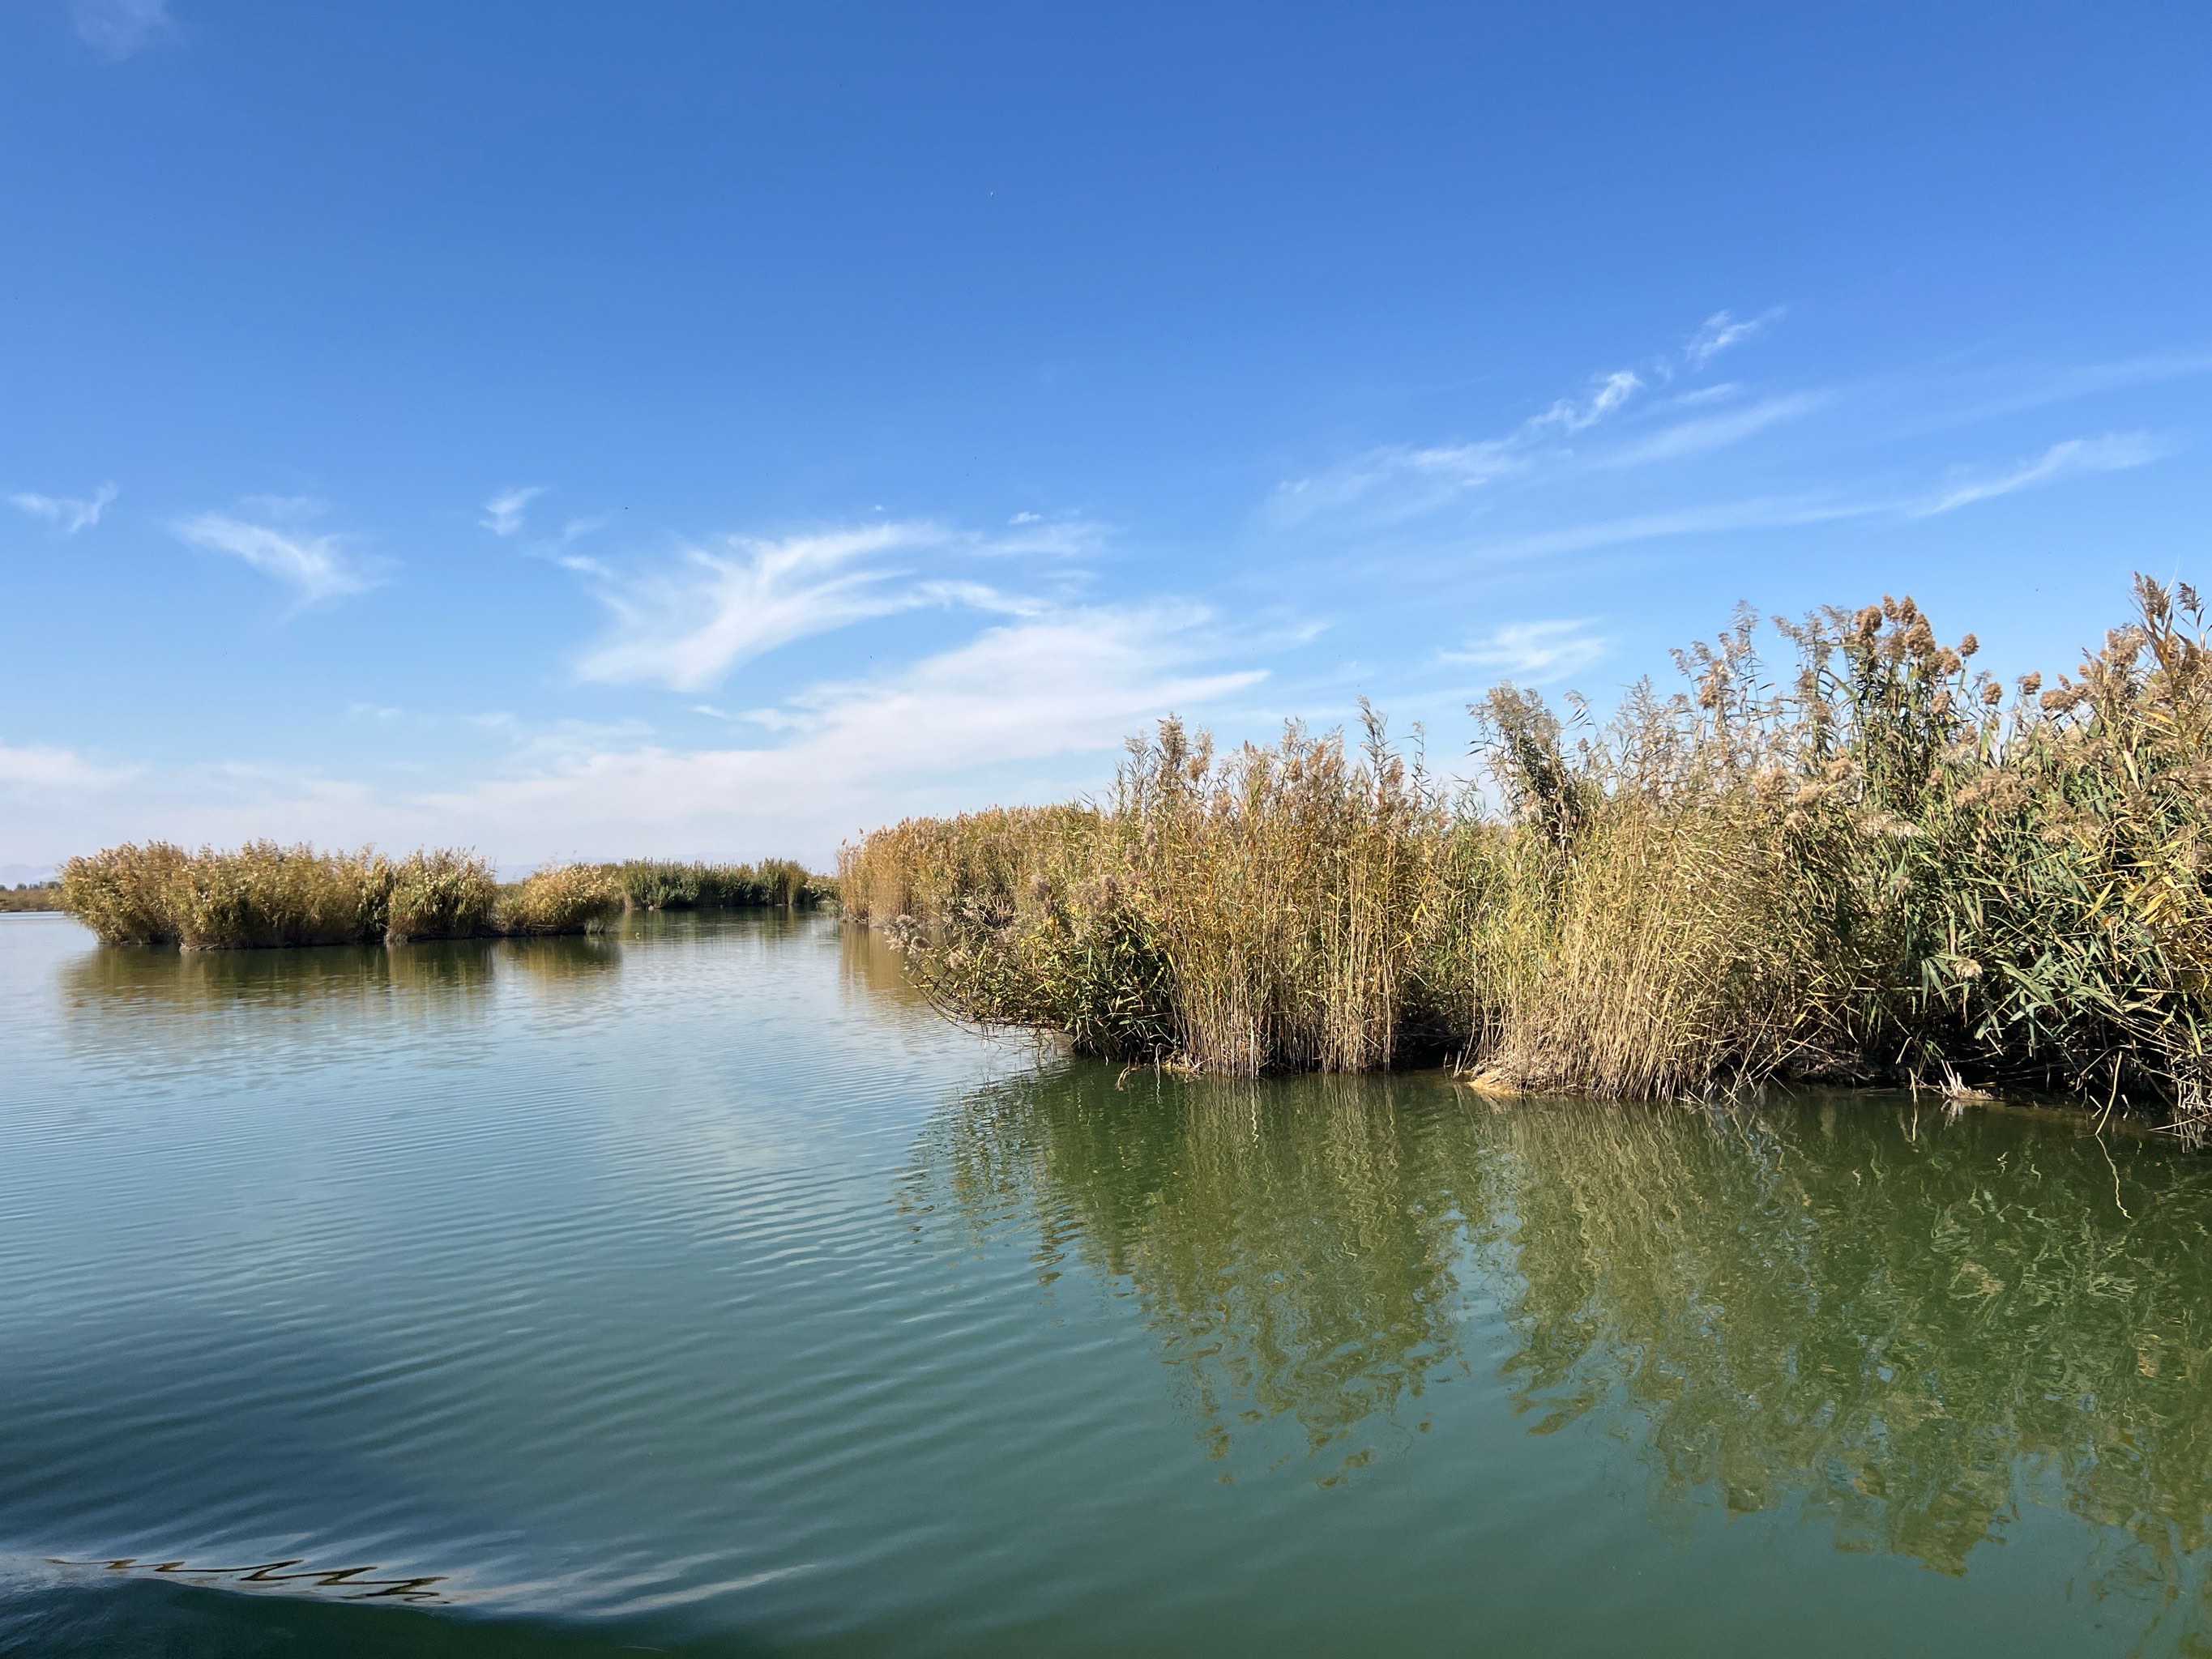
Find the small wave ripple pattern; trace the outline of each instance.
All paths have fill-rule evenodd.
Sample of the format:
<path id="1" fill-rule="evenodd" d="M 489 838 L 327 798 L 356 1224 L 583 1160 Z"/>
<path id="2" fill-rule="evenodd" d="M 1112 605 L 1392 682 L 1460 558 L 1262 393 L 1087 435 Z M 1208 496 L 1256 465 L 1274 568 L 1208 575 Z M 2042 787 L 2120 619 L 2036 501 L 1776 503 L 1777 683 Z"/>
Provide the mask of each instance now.
<path id="1" fill-rule="evenodd" d="M 939 1020 L 867 935 L 818 918 L 632 917 L 617 937 L 207 956 L 102 950 L 58 918 L 0 917 L 0 1651 L 47 1654 L 1159 1653 L 2008 1650 L 2173 1651 L 2204 1633 L 2209 1194 L 2201 1158 L 2030 1114 L 1948 1122 L 1898 1101 L 1845 1098 L 1744 1115 L 1560 1104 L 1499 1110 L 1437 1076 L 1213 1085 L 1091 1065 Z"/>

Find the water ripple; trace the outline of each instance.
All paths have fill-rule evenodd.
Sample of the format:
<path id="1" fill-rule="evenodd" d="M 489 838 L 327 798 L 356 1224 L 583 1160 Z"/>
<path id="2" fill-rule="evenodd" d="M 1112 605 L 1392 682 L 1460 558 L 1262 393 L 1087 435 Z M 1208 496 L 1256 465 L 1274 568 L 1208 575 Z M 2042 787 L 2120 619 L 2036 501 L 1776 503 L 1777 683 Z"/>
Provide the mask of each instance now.
<path id="1" fill-rule="evenodd" d="M 1074 1065 L 938 1021 L 866 936 L 819 920 L 648 918 L 611 939 L 208 957 L 100 951 L 60 921 L 0 929 L 0 1650 L 161 1652 L 173 1626 L 131 1596 L 184 1595 L 213 1650 L 261 1651 L 307 1603 L 378 1603 L 378 1642 L 532 1643 L 915 1653 L 1597 1650 L 1636 1630 L 1653 1649 L 1995 1647 L 2021 1652 L 2167 1651 L 2204 1633 L 2212 1433 L 2212 1165 L 2027 1115 L 1922 1123 L 1893 1101 L 1808 1102 L 1720 1119 L 1571 1104 L 1498 1113 L 1435 1078 L 1210 1085 Z M 295 1651 L 363 1644 L 318 1624 Z"/>

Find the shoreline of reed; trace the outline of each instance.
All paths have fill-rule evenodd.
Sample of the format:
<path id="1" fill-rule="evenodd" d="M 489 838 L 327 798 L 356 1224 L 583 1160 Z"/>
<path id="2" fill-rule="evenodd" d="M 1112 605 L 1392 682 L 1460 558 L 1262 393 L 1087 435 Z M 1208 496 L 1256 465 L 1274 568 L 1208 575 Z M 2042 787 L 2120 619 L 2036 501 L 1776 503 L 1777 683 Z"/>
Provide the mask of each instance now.
<path id="1" fill-rule="evenodd" d="M 848 917 L 887 931 L 925 992 L 955 1018 L 1066 1032 L 1079 1053 L 1231 1074 L 1370 1069 L 1444 1060 L 1489 1088 L 1675 1099 L 1771 1082 L 1869 1084 L 2052 1096 L 2201 1127 L 2212 1120 L 2212 661 L 2197 595 L 2137 578 L 2135 617 L 2046 689 L 2039 674 L 2006 685 L 1971 668 L 1974 636 L 1945 647 L 1911 599 L 1774 622 L 1797 660 L 1771 672 L 1747 610 L 1720 638 L 1676 654 L 1690 689 L 1668 697 L 1639 684 L 1607 722 L 1505 684 L 1474 707 L 1479 781 L 1455 784 L 1398 750 L 1370 710 L 1358 745 L 1291 724 L 1278 744 L 1223 754 L 1172 718 L 1131 751 L 1103 801 L 903 821 L 842 850 L 839 874 Z"/>

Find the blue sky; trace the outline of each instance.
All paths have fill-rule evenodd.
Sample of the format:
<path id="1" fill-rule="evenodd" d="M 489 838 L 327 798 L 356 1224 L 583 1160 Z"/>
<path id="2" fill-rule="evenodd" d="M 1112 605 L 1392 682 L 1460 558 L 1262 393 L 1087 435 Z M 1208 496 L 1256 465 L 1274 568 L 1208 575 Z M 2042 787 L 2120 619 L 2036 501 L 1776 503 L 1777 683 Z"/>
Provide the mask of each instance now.
<path id="1" fill-rule="evenodd" d="M 1300 7 L 245 6 L 213 0 L 26 0 L 0 14 L 0 879 L 118 838 L 469 843 L 514 867 L 568 855 L 810 856 L 901 814 L 1076 793 L 1109 778 L 1121 737 L 1172 708 L 1236 738 L 1342 719 L 1364 693 L 1457 765 L 1469 697 L 1501 676 L 1607 700 L 1747 600 L 1771 613 L 1908 591 L 2000 669 L 2057 668 L 2123 615 L 2130 571 L 2203 578 L 2212 510 L 2212 11 L 2179 5 Z"/>

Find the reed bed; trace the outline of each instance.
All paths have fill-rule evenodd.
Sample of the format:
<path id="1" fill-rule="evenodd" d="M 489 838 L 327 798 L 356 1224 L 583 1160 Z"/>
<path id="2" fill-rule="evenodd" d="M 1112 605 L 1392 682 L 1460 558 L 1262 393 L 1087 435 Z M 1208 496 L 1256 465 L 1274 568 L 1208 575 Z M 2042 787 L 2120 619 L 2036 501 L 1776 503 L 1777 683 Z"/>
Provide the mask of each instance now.
<path id="1" fill-rule="evenodd" d="M 519 882 L 500 884 L 487 860 L 453 850 L 423 850 L 395 860 L 372 850 L 333 853 L 260 841 L 232 851 L 190 851 L 169 843 L 125 844 L 68 862 L 54 890 L 53 906 L 74 913 L 111 945 L 175 945 L 195 951 L 597 932 L 623 910 L 822 905 L 835 902 L 836 884 L 790 860 L 769 860 L 755 866 L 639 862 L 550 866 Z"/>
<path id="2" fill-rule="evenodd" d="M 58 890 L 52 883 L 34 883 L 0 888 L 0 913 L 53 911 L 60 909 Z"/>
<path id="3" fill-rule="evenodd" d="M 59 881 L 59 903 L 112 945 L 174 945 L 190 951 L 594 931 L 621 911 L 623 902 L 620 886 L 596 866 L 568 866 L 544 869 L 519 883 L 500 884 L 488 862 L 465 853 L 427 849 L 395 860 L 371 850 L 337 853 L 259 841 L 233 851 L 188 850 L 169 843 L 126 844 L 67 861 Z"/>
<path id="4" fill-rule="evenodd" d="M 626 904 L 634 909 L 662 910 L 781 907 L 811 908 L 835 902 L 836 882 L 810 872 L 803 865 L 791 860 L 769 859 L 756 864 L 722 865 L 636 860 L 604 866 L 621 887 Z"/>
<path id="5" fill-rule="evenodd" d="M 2212 985 L 2212 666 L 2198 596 L 2138 578 L 2135 617 L 2049 685 L 2032 673 L 2008 688 L 1972 667 L 1973 635 L 1945 646 L 1911 599 L 1776 623 L 1795 663 L 1771 671 L 1752 617 L 1678 656 L 1689 688 L 1669 696 L 1640 684 L 1607 720 L 1504 684 L 1474 708 L 1482 787 L 1448 785 L 1392 744 L 1371 711 L 1358 744 L 1289 726 L 1280 742 L 1224 754 L 1173 720 L 1133 747 L 1109 795 L 1097 803 L 906 821 L 843 850 L 839 877 L 848 916 L 889 929 L 928 993 L 958 1016 L 1066 1031 L 1080 1052 L 1224 1073 L 1363 1069 L 1449 1058 L 1483 1086 L 1670 1098 L 1781 1079 L 2042 1092 L 2207 1120 Z"/>

